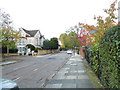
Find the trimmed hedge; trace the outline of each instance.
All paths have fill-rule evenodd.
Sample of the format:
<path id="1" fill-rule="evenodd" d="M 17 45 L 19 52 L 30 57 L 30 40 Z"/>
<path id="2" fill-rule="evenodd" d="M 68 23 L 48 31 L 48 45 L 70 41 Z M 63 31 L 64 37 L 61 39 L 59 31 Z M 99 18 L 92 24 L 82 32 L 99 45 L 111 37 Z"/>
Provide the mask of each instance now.
<path id="1" fill-rule="evenodd" d="M 119 25 L 117 26 L 116 26 L 108 30 L 101 39 L 100 44 L 100 50 L 99 50 L 100 52 L 101 66 L 100 65 L 101 71 L 101 78 L 100 76 L 101 81 L 105 87 L 110 88 L 117 88 L 119 87 L 120 89 L 120 78 L 119 73 L 120 67 L 119 69 L 120 59 L 120 25 Z"/>
<path id="2" fill-rule="evenodd" d="M 10 48 L 9 51 L 9 53 L 17 53 L 18 51 L 18 49 L 16 48 Z M 2 53 L 7 53 L 7 47 L 2 47 Z"/>
<path id="3" fill-rule="evenodd" d="M 38 47 L 37 48 L 36 47 L 34 51 L 37 52 L 39 52 L 37 51 L 42 49 Z"/>
<path id="4" fill-rule="evenodd" d="M 91 66 L 91 67 L 93 70 L 97 75 L 101 82 L 105 88 L 120 88 L 120 77 L 119 73 L 120 67 L 120 25 L 119 25 L 112 27 L 112 28 L 105 32 L 104 36 L 101 38 L 100 43 L 91 47 L 87 48 L 85 48 L 85 53 L 86 59 Z"/>

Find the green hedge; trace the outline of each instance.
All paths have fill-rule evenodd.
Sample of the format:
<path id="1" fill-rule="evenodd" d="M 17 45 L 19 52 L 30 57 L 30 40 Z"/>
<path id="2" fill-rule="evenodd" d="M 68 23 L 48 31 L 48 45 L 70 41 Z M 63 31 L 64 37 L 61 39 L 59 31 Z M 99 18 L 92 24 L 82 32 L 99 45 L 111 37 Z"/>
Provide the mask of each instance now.
<path id="1" fill-rule="evenodd" d="M 118 71 L 119 73 L 120 67 L 119 69 L 120 59 L 120 25 L 119 25 L 117 26 L 116 26 L 110 29 L 106 32 L 105 31 L 105 35 L 101 38 L 100 45 L 100 53 L 101 67 L 100 65 L 101 71 L 101 78 L 100 76 L 101 81 L 105 87 L 110 88 L 117 88 L 119 87 L 120 89 L 120 77 Z"/>
<path id="2" fill-rule="evenodd" d="M 120 25 L 119 25 L 117 26 L 116 26 L 108 30 L 101 39 L 99 44 L 93 46 L 85 49 L 86 58 L 94 72 L 95 72 L 103 85 L 107 88 L 120 88 L 120 77 L 119 73 L 120 67 Z"/>
<path id="3" fill-rule="evenodd" d="M 37 48 L 36 47 L 34 51 L 37 52 L 39 52 L 37 51 L 42 49 L 38 47 Z"/>
<path id="4" fill-rule="evenodd" d="M 90 64 L 94 72 L 98 75 L 100 74 L 100 69 L 99 71 L 100 67 L 100 63 L 99 50 L 99 44 L 95 45 L 87 50 L 89 50 L 89 59 L 90 57 L 89 61 L 90 59 Z M 91 49 L 91 50 L 90 51 L 90 49 Z"/>
<path id="5" fill-rule="evenodd" d="M 18 49 L 16 48 L 10 48 L 9 51 L 9 53 L 17 53 L 18 51 Z M 7 47 L 2 47 L 2 53 L 7 53 Z"/>

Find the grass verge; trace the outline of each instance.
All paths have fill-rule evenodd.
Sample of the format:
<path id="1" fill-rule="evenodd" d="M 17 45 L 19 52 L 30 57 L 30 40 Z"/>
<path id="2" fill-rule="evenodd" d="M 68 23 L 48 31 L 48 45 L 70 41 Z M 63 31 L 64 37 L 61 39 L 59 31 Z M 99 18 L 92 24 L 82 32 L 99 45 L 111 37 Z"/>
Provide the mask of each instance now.
<path id="1" fill-rule="evenodd" d="M 104 90 L 104 88 L 100 82 L 100 81 L 96 75 L 92 70 L 91 68 L 86 60 L 87 59 L 83 59 L 83 63 L 86 69 L 86 71 L 94 86 L 94 88 L 102 88 L 100 89 Z"/>

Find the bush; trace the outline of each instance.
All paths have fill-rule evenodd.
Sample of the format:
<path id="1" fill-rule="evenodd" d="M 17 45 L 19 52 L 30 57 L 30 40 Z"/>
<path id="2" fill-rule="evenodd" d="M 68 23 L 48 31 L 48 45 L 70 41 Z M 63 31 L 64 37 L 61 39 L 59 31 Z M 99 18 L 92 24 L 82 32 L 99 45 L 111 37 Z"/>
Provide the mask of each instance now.
<path id="1" fill-rule="evenodd" d="M 99 44 L 97 44 L 95 45 L 91 48 L 88 49 L 89 53 L 90 64 L 93 70 L 98 76 L 99 79 L 100 70 L 99 69 L 100 63 L 99 50 Z"/>
<path id="2" fill-rule="evenodd" d="M 2 47 L 2 53 L 7 53 L 7 47 Z"/>
<path id="3" fill-rule="evenodd" d="M 37 48 L 36 47 L 34 51 L 37 52 L 39 52 L 37 51 L 42 49 L 38 47 Z"/>
<path id="4" fill-rule="evenodd" d="M 93 46 L 88 48 L 87 46 L 84 51 L 85 51 L 85 57 L 88 62 L 91 66 L 91 67 L 93 70 L 97 75 L 103 85 L 107 88 L 120 88 L 120 77 L 119 73 L 120 67 L 120 25 L 116 26 L 112 28 L 105 32 L 104 37 L 103 35 L 99 43 L 99 44 Z"/>
<path id="5" fill-rule="evenodd" d="M 55 45 L 54 41 L 45 40 L 43 43 L 43 49 L 46 50 L 50 50 L 55 49 L 55 47 L 54 49 Z"/>
<path id="6" fill-rule="evenodd" d="M 12 49 L 9 49 L 9 53 L 17 53 L 18 51 L 18 49 L 16 48 Z"/>
<path id="7" fill-rule="evenodd" d="M 116 26 L 108 30 L 101 39 L 100 44 L 100 55 L 101 63 L 100 67 L 101 71 L 101 75 L 100 77 L 101 81 L 105 87 L 110 88 L 117 88 L 119 87 L 120 89 L 120 77 L 118 71 L 120 70 L 119 66 L 120 62 L 120 25 L 119 25 L 117 26 Z"/>
<path id="8" fill-rule="evenodd" d="M 18 49 L 16 48 L 9 48 L 9 53 L 17 53 L 18 51 Z M 2 47 L 2 53 L 7 53 L 7 47 Z"/>
<path id="9" fill-rule="evenodd" d="M 35 46 L 32 45 L 32 44 L 28 44 L 25 46 L 31 49 L 32 50 L 30 51 L 35 50 Z"/>

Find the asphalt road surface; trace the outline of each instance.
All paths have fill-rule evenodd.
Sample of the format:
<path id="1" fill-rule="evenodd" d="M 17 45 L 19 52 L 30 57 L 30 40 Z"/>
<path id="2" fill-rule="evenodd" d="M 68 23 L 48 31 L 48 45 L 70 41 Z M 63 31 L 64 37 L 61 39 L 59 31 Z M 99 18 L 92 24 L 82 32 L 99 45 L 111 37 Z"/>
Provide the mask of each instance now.
<path id="1" fill-rule="evenodd" d="M 55 72 L 60 69 L 61 66 L 69 59 L 70 55 L 66 54 L 68 53 L 62 51 L 62 52 L 54 54 L 45 55 L 33 56 L 22 57 L 12 58 L 12 60 L 14 60 L 18 61 L 17 63 L 3 66 L 2 69 L 2 77 L 5 78 L 10 79 L 16 82 L 20 88 L 40 88 L 42 87 L 44 83 L 46 83 Z"/>

